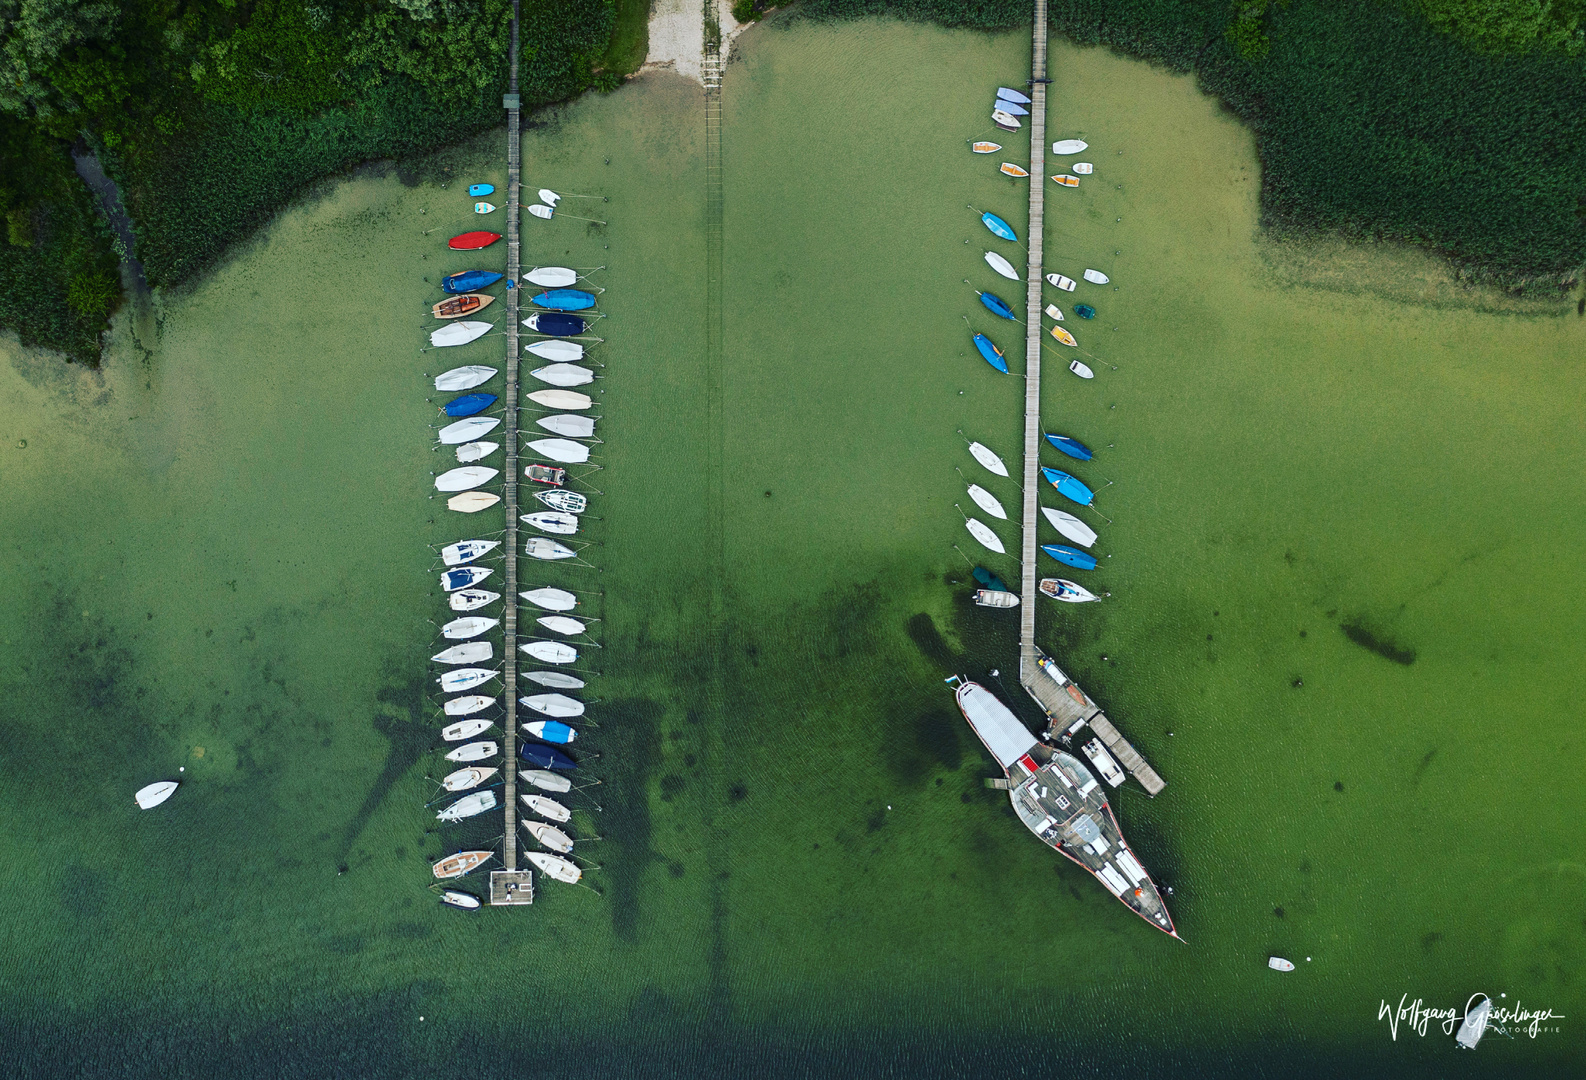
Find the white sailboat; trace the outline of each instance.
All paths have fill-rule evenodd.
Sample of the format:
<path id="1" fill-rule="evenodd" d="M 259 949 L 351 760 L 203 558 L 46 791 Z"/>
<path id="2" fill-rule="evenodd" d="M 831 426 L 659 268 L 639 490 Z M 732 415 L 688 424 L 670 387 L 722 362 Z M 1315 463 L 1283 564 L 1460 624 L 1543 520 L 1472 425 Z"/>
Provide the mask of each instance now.
<path id="1" fill-rule="evenodd" d="M 546 797 L 529 793 L 520 793 L 520 798 L 524 804 L 536 813 L 553 821 L 564 823 L 570 820 L 570 811 L 561 803 Z"/>
<path id="2" fill-rule="evenodd" d="M 432 656 L 431 660 L 438 663 L 451 664 L 474 663 L 493 659 L 493 643 L 487 641 L 470 641 L 450 647 Z"/>
<path id="3" fill-rule="evenodd" d="M 448 725 L 441 732 L 443 740 L 449 742 L 459 742 L 481 734 L 494 726 L 493 721 L 477 718 L 471 718 Z"/>
<path id="4" fill-rule="evenodd" d="M 525 818 L 522 823 L 525 830 L 543 846 L 552 851 L 565 854 L 573 851 L 574 841 L 565 833 L 551 825 Z"/>
<path id="5" fill-rule="evenodd" d="M 571 779 L 562 774 L 547 770 L 519 768 L 518 778 L 542 790 L 558 793 L 564 793 L 571 790 Z"/>
<path id="6" fill-rule="evenodd" d="M 581 343 L 557 339 L 531 342 L 525 346 L 525 351 L 540 358 L 559 363 L 575 362 L 583 358 L 586 349 Z"/>
<path id="7" fill-rule="evenodd" d="M 526 541 L 525 554 L 532 558 L 544 561 L 553 561 L 576 557 L 575 551 L 560 543 L 544 537 L 531 537 Z"/>
<path id="8" fill-rule="evenodd" d="M 564 414 L 555 414 L 538 418 L 535 422 L 538 426 L 555 434 L 571 438 L 587 438 L 593 435 L 596 421 L 593 417 Z"/>
<path id="9" fill-rule="evenodd" d="M 465 344 L 477 339 L 493 329 L 493 324 L 480 321 L 462 321 L 449 323 L 430 333 L 431 347 L 451 347 Z"/>
<path id="10" fill-rule="evenodd" d="M 1057 509 L 1042 507 L 1042 513 L 1055 528 L 1066 538 L 1084 547 L 1091 547 L 1097 539 L 1097 533 L 1085 522 L 1073 515 Z"/>
<path id="11" fill-rule="evenodd" d="M 436 813 L 437 820 L 453 822 L 477 815 L 497 806 L 495 791 L 487 789 L 464 796 Z"/>
<path id="12" fill-rule="evenodd" d="M 1001 276 L 1010 280 L 1019 280 L 1019 274 L 1012 264 L 1001 254 L 988 250 L 984 255 L 985 260 L 994 271 Z"/>
<path id="13" fill-rule="evenodd" d="M 563 438 L 537 440 L 529 443 L 529 448 L 539 455 L 555 462 L 567 464 L 580 464 L 588 461 L 590 456 L 590 448 L 586 445 Z"/>
<path id="14" fill-rule="evenodd" d="M 981 465 L 994 474 L 1005 477 L 1010 475 L 1007 467 L 999 456 L 979 442 L 971 442 L 968 447 L 972 455 Z"/>
<path id="15" fill-rule="evenodd" d="M 179 786 L 179 782 L 169 781 L 163 781 L 148 785 L 135 792 L 135 801 L 138 807 L 143 810 L 148 810 L 160 805 L 171 797 Z"/>
<path id="16" fill-rule="evenodd" d="M 966 525 L 972 536 L 986 548 L 1000 554 L 1005 554 L 1006 550 L 1003 544 L 993 531 L 983 523 L 973 518 L 966 518 Z"/>
<path id="17" fill-rule="evenodd" d="M 443 492 L 455 492 L 471 490 L 489 482 L 499 475 L 499 470 L 490 467 L 478 466 L 465 466 L 447 471 L 435 477 L 434 483 L 437 490 Z"/>
<path id="18" fill-rule="evenodd" d="M 585 394 L 565 389 L 546 389 L 532 392 L 526 395 L 530 401 L 547 408 L 576 411 L 589 409 L 593 403 L 592 398 Z"/>
<path id="19" fill-rule="evenodd" d="M 588 626 L 580 620 L 564 616 L 555 615 L 538 617 L 536 623 L 555 633 L 571 636 L 584 633 Z"/>
<path id="20" fill-rule="evenodd" d="M 563 489 L 555 489 L 537 490 L 532 493 L 536 499 L 556 510 L 572 514 L 582 514 L 588 507 L 588 498 L 584 494 Z"/>
<path id="21" fill-rule="evenodd" d="M 561 642 L 543 641 L 533 641 L 520 646 L 521 651 L 542 662 L 560 665 L 575 663 L 579 655 L 574 648 Z"/>
<path id="22" fill-rule="evenodd" d="M 474 610 L 487 606 L 501 598 L 501 594 L 487 590 L 470 588 L 448 594 L 448 604 L 451 610 L 459 612 Z"/>
<path id="23" fill-rule="evenodd" d="M 471 695 L 449 699 L 443 704 L 443 712 L 448 716 L 465 716 L 482 711 L 495 705 L 497 700 L 493 697 L 482 695 Z"/>
<path id="24" fill-rule="evenodd" d="M 468 365 L 449 370 L 435 377 L 434 386 L 437 391 L 460 391 L 474 388 L 488 381 L 498 373 L 498 369 L 481 365 Z"/>
<path id="25" fill-rule="evenodd" d="M 501 496 L 495 493 L 473 490 L 454 495 L 447 500 L 447 507 L 454 511 L 466 513 L 475 513 L 490 508 L 501 501 Z"/>
<path id="26" fill-rule="evenodd" d="M 499 625 L 500 620 L 486 617 L 466 617 L 450 621 L 442 627 L 443 637 L 450 640 L 465 640 L 476 637 Z"/>
<path id="27" fill-rule="evenodd" d="M 970 484 L 968 488 L 968 494 L 982 510 L 999 519 L 1006 520 L 1008 516 L 1000 501 L 988 491 L 977 484 Z"/>
<path id="28" fill-rule="evenodd" d="M 499 672 L 490 669 L 476 668 L 462 668 L 444 673 L 436 680 L 445 692 L 456 692 L 474 688 L 498 676 Z"/>
<path id="29" fill-rule="evenodd" d="M 447 760 L 460 763 L 484 760 L 495 756 L 499 751 L 499 744 L 493 741 L 480 741 L 462 745 L 444 756 Z"/>
<path id="30" fill-rule="evenodd" d="M 562 672 L 552 671 L 523 672 L 523 677 L 539 685 L 559 689 L 577 689 L 582 688 L 586 685 L 585 681 L 577 677 Z"/>
<path id="31" fill-rule="evenodd" d="M 565 883 L 577 883 L 581 877 L 581 871 L 576 864 L 554 855 L 538 852 L 526 852 L 526 856 L 546 876 Z"/>
<path id="32" fill-rule="evenodd" d="M 442 779 L 441 784 L 444 789 L 451 792 L 459 792 L 477 786 L 500 771 L 496 768 L 467 767 L 450 773 Z"/>
<path id="33" fill-rule="evenodd" d="M 449 567 L 468 563 L 493 550 L 500 545 L 500 541 L 493 540 L 473 539 L 454 543 L 439 549 L 443 564 Z"/>
<path id="34" fill-rule="evenodd" d="M 520 521 L 544 532 L 559 535 L 572 535 L 578 531 L 579 519 L 575 515 L 550 510 L 520 515 Z"/>
<path id="35" fill-rule="evenodd" d="M 595 376 L 592 370 L 570 363 L 557 363 L 532 370 L 530 374 L 535 378 L 556 387 L 570 387 L 584 385 L 592 382 Z"/>
<path id="36" fill-rule="evenodd" d="M 437 440 L 442 444 L 453 445 L 471 442 L 494 430 L 502 422 L 499 417 L 474 416 L 459 420 L 440 429 Z"/>
<path id="37" fill-rule="evenodd" d="M 544 587 L 537 589 L 523 592 L 519 595 L 525 600 L 545 610 L 558 611 L 570 610 L 578 605 L 574 593 L 551 587 Z"/>
<path id="38" fill-rule="evenodd" d="M 536 285 L 548 288 L 559 288 L 571 286 L 578 280 L 578 275 L 573 269 L 562 267 L 535 267 L 523 275 L 524 279 Z"/>
<path id="39" fill-rule="evenodd" d="M 519 698 L 521 704 L 543 715 L 559 719 L 573 718 L 583 715 L 585 711 L 585 704 L 560 693 L 546 693 Z"/>
<path id="40" fill-rule="evenodd" d="M 500 449 L 500 444 L 490 441 L 475 441 L 458 446 L 456 452 L 456 459 L 460 462 L 472 462 L 482 460 Z"/>

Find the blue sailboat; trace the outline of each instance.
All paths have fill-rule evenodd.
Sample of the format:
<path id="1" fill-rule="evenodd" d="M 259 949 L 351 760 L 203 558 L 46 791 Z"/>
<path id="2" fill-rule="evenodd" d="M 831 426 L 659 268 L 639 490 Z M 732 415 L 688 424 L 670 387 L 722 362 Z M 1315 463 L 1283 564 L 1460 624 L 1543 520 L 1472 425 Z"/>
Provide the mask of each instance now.
<path id="1" fill-rule="evenodd" d="M 1017 317 L 1009 305 L 999 297 L 991 293 L 980 292 L 978 294 L 983 305 L 994 314 L 1011 321 L 1018 321 Z"/>
<path id="2" fill-rule="evenodd" d="M 588 292 L 574 289 L 554 289 L 535 295 L 531 302 L 540 307 L 560 311 L 577 311 L 592 308 L 596 302 L 595 296 Z"/>
<path id="3" fill-rule="evenodd" d="M 1087 486 L 1071 475 L 1049 467 L 1042 467 L 1041 471 L 1043 475 L 1061 494 L 1080 505 L 1087 506 L 1093 505 L 1095 495 Z"/>
<path id="4" fill-rule="evenodd" d="M 479 270 L 469 270 L 441 278 L 441 285 L 444 292 L 455 294 L 474 292 L 487 287 L 501 280 L 504 275 L 497 273 Z"/>
<path id="5" fill-rule="evenodd" d="M 1002 373 L 1010 373 L 1002 351 L 985 335 L 977 333 L 974 337 L 974 343 L 980 354 L 989 364 Z"/>
<path id="6" fill-rule="evenodd" d="M 495 189 L 493 185 L 485 183 L 471 185 L 468 190 L 469 197 L 476 197 L 485 196 L 493 193 Z"/>
<path id="7" fill-rule="evenodd" d="M 535 313 L 524 320 L 524 325 L 539 333 L 554 337 L 569 337 L 582 334 L 587 327 L 585 320 L 576 316 L 557 313 Z"/>
<path id="8" fill-rule="evenodd" d="M 1070 547 L 1059 545 L 1043 545 L 1042 549 L 1047 555 L 1064 564 L 1077 569 L 1088 570 L 1094 569 L 1097 564 L 1096 558 L 1089 554 Z"/>
<path id="9" fill-rule="evenodd" d="M 1049 444 L 1067 456 L 1080 460 L 1091 460 L 1094 456 L 1092 451 L 1076 439 L 1063 435 L 1046 434 L 1045 437 Z"/>
<path id="10" fill-rule="evenodd" d="M 992 233 L 1000 238 L 1017 242 L 1017 236 L 1013 229 L 1003 219 L 992 213 L 986 212 L 981 215 L 981 220 Z"/>
<path id="11" fill-rule="evenodd" d="M 551 746 L 539 743 L 522 742 L 519 748 L 519 755 L 522 760 L 541 768 L 564 770 L 573 770 L 577 768 L 576 762 L 567 755 Z"/>
<path id="12" fill-rule="evenodd" d="M 576 737 L 576 730 L 561 721 L 549 720 L 545 721 L 536 721 L 523 725 L 523 729 L 529 734 L 548 743 L 565 744 L 572 742 Z"/>
<path id="13" fill-rule="evenodd" d="M 485 393 L 477 393 L 460 396 L 447 403 L 443 408 L 444 413 L 449 417 L 460 418 L 472 416 L 481 412 L 493 405 L 497 400 L 496 395 Z"/>
<path id="14" fill-rule="evenodd" d="M 999 87 L 996 94 L 997 98 L 1006 101 L 1010 101 L 1022 104 L 1031 104 L 1031 98 L 1022 92 L 1009 87 Z"/>

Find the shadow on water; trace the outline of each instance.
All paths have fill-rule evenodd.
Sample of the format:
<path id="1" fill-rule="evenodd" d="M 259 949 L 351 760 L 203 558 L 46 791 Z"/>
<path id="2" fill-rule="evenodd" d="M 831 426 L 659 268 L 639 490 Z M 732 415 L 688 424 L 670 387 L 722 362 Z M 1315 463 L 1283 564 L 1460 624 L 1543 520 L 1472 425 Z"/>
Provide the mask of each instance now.
<path id="1" fill-rule="evenodd" d="M 1417 658 L 1415 650 L 1392 641 L 1368 628 L 1359 616 L 1341 624 L 1341 629 L 1350 641 L 1390 661 L 1407 666 L 1413 664 Z"/>
<path id="2" fill-rule="evenodd" d="M 615 934 L 624 941 L 637 941 L 641 911 L 642 879 L 650 863 L 659 857 L 651 846 L 652 830 L 648 785 L 651 763 L 661 760 L 661 706 L 645 698 L 616 699 L 603 708 L 599 747 L 605 782 L 591 793 L 600 804 L 599 829 L 606 842 L 602 873 L 611 890 L 608 899 Z"/>
<path id="3" fill-rule="evenodd" d="M 414 766 L 435 741 L 434 726 L 426 722 L 428 706 L 423 677 L 414 677 L 401 681 L 392 680 L 377 693 L 377 700 L 385 707 L 373 717 L 373 726 L 389 743 L 386 761 L 360 806 L 348 822 L 336 856 L 337 866 L 344 866 L 356 840 L 396 783 Z"/>

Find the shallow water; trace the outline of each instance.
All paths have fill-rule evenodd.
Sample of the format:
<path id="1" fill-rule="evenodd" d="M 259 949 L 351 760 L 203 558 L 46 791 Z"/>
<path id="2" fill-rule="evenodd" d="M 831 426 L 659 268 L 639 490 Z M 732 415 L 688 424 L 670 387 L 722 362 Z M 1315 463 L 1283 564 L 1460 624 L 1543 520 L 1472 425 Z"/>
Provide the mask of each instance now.
<path id="1" fill-rule="evenodd" d="M 975 359 L 962 315 L 1016 355 L 1019 328 L 991 322 L 963 279 L 1023 304 L 979 259 L 992 242 L 965 203 L 1023 225 L 1025 189 L 961 145 L 985 134 L 977 85 L 1020 82 L 1028 42 L 887 23 L 784 27 L 775 20 L 746 34 L 725 85 L 724 349 L 717 369 L 704 351 L 702 110 L 697 87 L 663 74 L 559 110 L 524 137 L 528 184 L 612 197 L 563 207 L 611 224 L 525 221 L 526 258 L 603 270 L 602 431 L 588 568 L 554 568 L 544 581 L 582 590 L 601 618 L 591 788 L 577 816 L 602 894 L 545 884 L 533 908 L 462 917 L 433 903 L 426 864 L 444 850 L 492 843 L 499 816 L 436 832 L 427 811 L 434 710 L 425 695 L 435 601 L 426 546 L 502 527 L 499 512 L 461 526 L 429 498 L 428 371 L 499 358 L 499 340 L 420 354 L 445 235 L 473 226 L 461 184 L 503 178 L 499 135 L 399 170 L 374 169 L 314 193 L 187 294 L 164 297 L 154 355 L 120 345 L 101 375 L 14 353 L 0 372 L 4 811 L 0 1018 L 15 1074 L 210 1075 L 221 1069 L 355 1075 L 1068 1072 L 1120 1064 L 1138 1073 L 1446 1075 L 1453 1046 L 1376 1020 L 1380 1000 L 1457 1007 L 1476 989 L 1578 1016 L 1585 885 L 1577 838 L 1583 800 L 1572 706 L 1584 688 L 1581 323 L 1277 284 L 1256 229 L 1257 167 L 1250 136 L 1184 80 L 1094 51 L 1055 49 L 1052 137 L 1086 137 L 1096 174 L 1049 197 L 1047 264 L 1070 275 L 1097 265 L 1117 287 L 1081 286 L 1098 319 L 1070 322 L 1099 375 L 1081 384 L 1047 357 L 1047 422 L 1100 450 L 1075 472 L 1100 487 L 1103 605 L 1041 612 L 1039 638 L 1102 703 L 1170 785 L 1153 801 L 1131 784 L 1114 801 L 1124 830 L 1161 881 L 1186 945 L 1156 934 L 1021 830 L 940 680 L 954 671 L 1013 687 L 1015 620 L 969 606 L 961 471 L 1016 506 L 1017 488 L 978 472 L 957 429 L 1015 457 L 1023 384 Z M 1567 1018 L 1558 1032 L 1486 1041 L 1460 1071 L 1562 1076 L 1581 1045 Z M 132 811 L 129 792 L 181 765 L 188 783 L 159 814 Z M 1273 951 L 1302 962 L 1288 978 L 1264 969 Z M 851 105 L 891 102 L 880 124 Z"/>

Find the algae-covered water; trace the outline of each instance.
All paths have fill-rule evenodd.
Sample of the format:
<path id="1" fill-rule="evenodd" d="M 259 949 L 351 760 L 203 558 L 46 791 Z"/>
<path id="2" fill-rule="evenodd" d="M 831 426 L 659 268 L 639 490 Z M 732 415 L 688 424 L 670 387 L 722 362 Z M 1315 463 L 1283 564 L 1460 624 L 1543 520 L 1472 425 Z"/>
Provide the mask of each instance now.
<path id="1" fill-rule="evenodd" d="M 611 197 L 563 207 L 611 224 L 525 220 L 526 259 L 604 269 L 601 430 L 587 566 L 540 575 L 583 592 L 599 624 L 587 789 L 574 816 L 598 891 L 544 885 L 533 907 L 464 916 L 436 905 L 426 864 L 445 850 L 493 842 L 498 816 L 439 831 L 430 814 L 437 712 L 427 692 L 438 604 L 427 546 L 502 527 L 499 512 L 462 524 L 429 497 L 435 371 L 500 358 L 499 336 L 442 354 L 419 351 L 448 235 L 474 225 L 461 184 L 503 180 L 501 135 L 399 168 L 376 167 L 312 193 L 189 291 L 161 298 L 157 343 L 120 336 L 98 374 L 9 348 L 0 375 L 0 711 L 2 1069 L 9 1075 L 1077 1075 L 1113 1065 L 1133 1075 L 1565 1075 L 1578 1070 L 1585 894 L 1578 706 L 1586 684 L 1581 322 L 1456 302 L 1388 260 L 1344 276 L 1329 251 L 1277 248 L 1256 234 L 1258 169 L 1251 137 L 1185 80 L 1095 51 L 1054 49 L 1051 137 L 1084 137 L 1097 170 L 1076 190 L 1049 189 L 1047 265 L 1112 275 L 1079 295 L 1099 316 L 1073 325 L 1098 378 L 1080 383 L 1047 356 L 1046 423 L 1099 449 L 1080 474 L 1100 488 L 1103 604 L 1040 612 L 1040 636 L 1169 782 L 1154 801 L 1131 784 L 1114 799 L 1125 833 L 1165 884 L 1184 945 L 1157 934 L 1022 831 L 940 680 L 964 672 L 1002 690 L 1017 709 L 1013 618 L 969 606 L 966 477 L 1016 505 L 1017 488 L 977 472 L 957 429 L 1015 457 L 1024 384 L 974 358 L 963 316 L 1017 356 L 1019 328 L 991 322 L 971 290 L 999 287 L 979 257 L 993 242 L 967 205 L 1024 223 L 1025 187 L 970 153 L 991 87 L 1022 82 L 1028 40 L 874 22 L 821 26 L 772 22 L 743 37 L 725 83 L 722 350 L 706 353 L 703 105 L 698 87 L 663 72 L 553 112 L 524 135 L 528 184 Z M 1455 1009 L 1474 991 L 1565 1016 L 1456 1057 L 1450 1038 L 1378 1019 L 1380 1001 Z M 130 792 L 168 774 L 187 782 L 160 812 L 138 814 Z M 1266 971 L 1271 952 L 1300 962 L 1292 976 Z"/>

